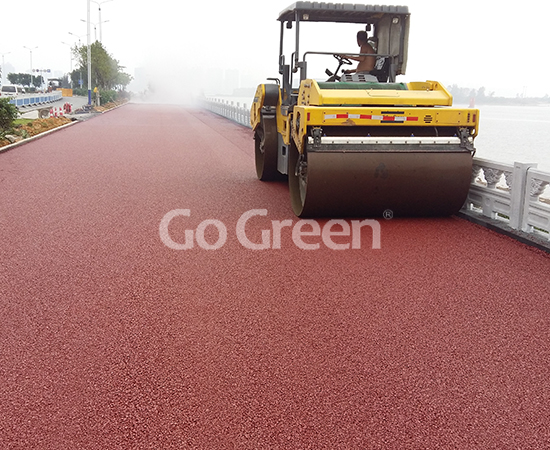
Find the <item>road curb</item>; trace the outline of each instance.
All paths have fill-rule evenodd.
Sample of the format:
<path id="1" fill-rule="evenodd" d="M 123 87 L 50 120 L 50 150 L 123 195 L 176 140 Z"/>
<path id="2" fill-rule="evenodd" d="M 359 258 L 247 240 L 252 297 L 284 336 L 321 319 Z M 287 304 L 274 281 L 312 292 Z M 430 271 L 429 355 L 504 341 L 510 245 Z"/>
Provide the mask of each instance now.
<path id="1" fill-rule="evenodd" d="M 106 113 L 115 110 L 128 104 L 130 102 L 127 102 L 122 104 L 106 110 L 104 111 L 98 112 L 96 111 L 92 112 L 75 114 L 74 112 L 71 116 L 72 117 L 78 121 L 85 121 L 92 118 Z"/>
<path id="2" fill-rule="evenodd" d="M 74 125 L 85 120 L 80 120 L 72 114 L 71 118 L 72 122 L 52 129 L 14 143 L 0 148 L 0 153 L 5 152 L 17 147 L 41 138 L 46 136 L 54 132 L 59 131 L 66 128 Z M 99 112 L 89 113 L 87 119 L 95 117 L 119 108 L 128 104 L 127 102 L 116 106 L 105 111 Z"/>
<path id="3" fill-rule="evenodd" d="M 526 245 L 531 246 L 550 254 L 550 241 L 547 240 L 532 233 L 528 233 L 518 230 L 513 229 L 501 220 L 488 218 L 473 212 L 462 210 L 455 215 L 458 217 L 498 233 L 509 237 Z"/>
<path id="4" fill-rule="evenodd" d="M 36 135 L 8 145 L 0 148 L 0 153 L 5 152 L 17 147 L 36 140 L 46 136 L 50 134 L 61 130 L 74 125 L 79 121 L 75 120 L 66 124 L 38 134 Z"/>

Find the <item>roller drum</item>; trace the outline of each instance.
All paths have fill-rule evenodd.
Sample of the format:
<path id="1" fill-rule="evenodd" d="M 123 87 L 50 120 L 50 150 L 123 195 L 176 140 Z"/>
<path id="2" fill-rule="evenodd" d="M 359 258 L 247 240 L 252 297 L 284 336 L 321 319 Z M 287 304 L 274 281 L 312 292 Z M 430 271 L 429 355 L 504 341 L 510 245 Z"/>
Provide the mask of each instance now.
<path id="1" fill-rule="evenodd" d="M 281 179 L 282 175 L 277 170 L 277 147 L 278 143 L 276 119 L 275 116 L 267 116 L 262 115 L 261 124 L 255 131 L 255 161 L 257 177 L 263 181 L 273 181 Z"/>
<path id="2" fill-rule="evenodd" d="M 381 217 L 391 211 L 392 216 L 446 216 L 457 212 L 464 204 L 470 185 L 472 165 L 472 154 L 466 150 L 446 151 L 350 151 L 308 151 L 301 157 L 294 146 L 289 167 L 289 182 L 293 211 L 300 217 Z"/>

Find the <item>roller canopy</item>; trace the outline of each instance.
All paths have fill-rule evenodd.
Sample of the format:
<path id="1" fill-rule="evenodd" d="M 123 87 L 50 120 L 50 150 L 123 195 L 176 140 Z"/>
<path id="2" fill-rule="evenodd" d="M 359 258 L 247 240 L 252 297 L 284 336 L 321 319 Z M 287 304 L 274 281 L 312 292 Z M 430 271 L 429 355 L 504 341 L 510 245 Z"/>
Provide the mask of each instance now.
<path id="1" fill-rule="evenodd" d="M 352 4 L 313 2 L 305 2 L 301 1 L 291 5 L 280 13 L 278 20 L 282 22 L 291 22 L 295 20 L 297 11 L 299 15 L 299 20 L 314 22 L 334 22 L 357 23 L 369 23 L 377 21 L 385 15 L 409 15 L 409 11 L 407 6 L 370 5 L 362 4 Z"/>
<path id="2" fill-rule="evenodd" d="M 339 3 L 309 2 L 301 1 L 293 4 L 280 13 L 278 20 L 283 24 L 310 22 L 362 24 L 375 27 L 375 32 L 372 38 L 376 40 L 377 51 L 378 55 L 391 55 L 391 81 L 394 81 L 394 76 L 406 73 L 408 46 L 409 22 L 410 14 L 407 6 L 397 6 Z M 299 26 L 296 25 L 296 48 L 295 65 L 298 66 L 299 50 Z M 283 28 L 281 28 L 281 53 L 283 38 Z"/>

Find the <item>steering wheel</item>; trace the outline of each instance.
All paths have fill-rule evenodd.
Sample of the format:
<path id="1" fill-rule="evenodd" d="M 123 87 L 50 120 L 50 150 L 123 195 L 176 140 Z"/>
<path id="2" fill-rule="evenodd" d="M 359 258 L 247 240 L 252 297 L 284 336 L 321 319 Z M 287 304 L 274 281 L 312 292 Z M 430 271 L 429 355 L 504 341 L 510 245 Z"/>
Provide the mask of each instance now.
<path id="1" fill-rule="evenodd" d="M 340 54 L 333 54 L 333 55 L 337 60 L 340 66 L 345 64 L 350 65 L 354 63 L 351 60 Z"/>
<path id="2" fill-rule="evenodd" d="M 337 59 L 338 63 L 338 66 L 335 72 L 333 74 L 328 68 L 325 72 L 329 77 L 328 82 L 340 81 L 340 76 L 338 76 L 338 71 L 340 70 L 341 66 L 345 64 L 349 65 L 353 64 L 351 60 L 340 54 L 333 54 L 333 56 Z"/>

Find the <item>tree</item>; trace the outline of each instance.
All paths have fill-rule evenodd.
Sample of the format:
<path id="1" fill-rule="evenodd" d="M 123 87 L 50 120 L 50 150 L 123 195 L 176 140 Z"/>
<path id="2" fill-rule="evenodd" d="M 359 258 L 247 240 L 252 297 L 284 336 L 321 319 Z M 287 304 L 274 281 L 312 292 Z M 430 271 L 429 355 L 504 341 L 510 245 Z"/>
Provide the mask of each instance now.
<path id="1" fill-rule="evenodd" d="M 14 120 L 18 117 L 19 113 L 18 109 L 11 103 L 9 98 L 0 98 L 0 132 L 9 130 L 13 124 Z"/>
<path id="2" fill-rule="evenodd" d="M 11 72 L 7 77 L 11 84 L 20 85 L 30 87 L 31 85 L 31 74 L 21 73 L 16 74 Z M 43 84 L 44 80 L 41 75 L 32 75 L 32 86 L 39 88 Z"/>
<path id="3" fill-rule="evenodd" d="M 70 82 L 69 75 L 64 75 L 61 79 L 61 87 L 64 88 L 69 88 L 71 87 Z"/>
<path id="4" fill-rule="evenodd" d="M 96 86 L 101 89 L 109 89 L 122 88 L 130 83 L 132 77 L 123 71 L 124 67 L 120 65 L 119 61 L 112 57 L 103 46 L 101 42 L 97 41 L 91 45 L 92 88 Z M 87 68 L 87 46 L 84 45 L 79 47 L 75 46 L 73 53 L 78 61 L 79 67 L 70 74 L 74 85 L 78 85 L 78 80 L 82 77 L 84 88 L 88 89 L 87 82 L 88 77 Z"/>
<path id="5" fill-rule="evenodd" d="M 486 98 L 486 96 L 485 92 L 486 88 L 484 87 L 480 87 L 477 92 L 476 98 L 482 101 Z"/>

